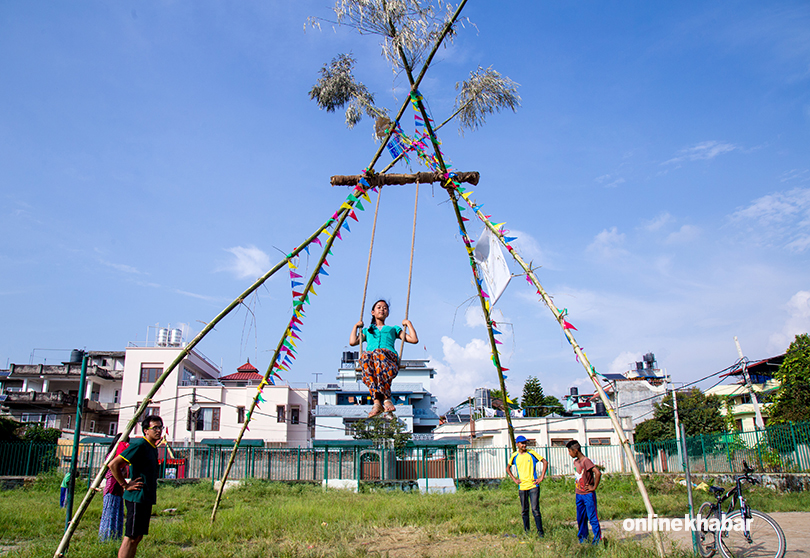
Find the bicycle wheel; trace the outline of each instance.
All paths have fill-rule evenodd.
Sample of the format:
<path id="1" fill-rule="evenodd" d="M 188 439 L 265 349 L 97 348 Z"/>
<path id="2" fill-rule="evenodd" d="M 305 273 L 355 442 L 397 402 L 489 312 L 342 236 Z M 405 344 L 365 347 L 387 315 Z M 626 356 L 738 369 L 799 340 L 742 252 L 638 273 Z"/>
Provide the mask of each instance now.
<path id="1" fill-rule="evenodd" d="M 715 533 L 706 528 L 707 522 L 702 520 L 701 525 L 702 529 L 698 529 L 696 533 L 697 538 L 698 550 L 700 554 L 703 558 L 710 558 L 716 553 L 715 537 Z M 712 518 L 714 515 L 711 502 L 704 502 L 700 507 L 697 516 L 704 519 Z"/>
<path id="2" fill-rule="evenodd" d="M 750 510 L 751 520 L 748 538 L 743 531 L 735 529 L 739 524 L 742 512 L 736 511 L 726 516 L 727 522 L 733 528 L 719 532 L 716 538 L 722 554 L 725 558 L 782 558 L 786 550 L 786 539 L 780 526 L 770 516 L 755 510 Z"/>

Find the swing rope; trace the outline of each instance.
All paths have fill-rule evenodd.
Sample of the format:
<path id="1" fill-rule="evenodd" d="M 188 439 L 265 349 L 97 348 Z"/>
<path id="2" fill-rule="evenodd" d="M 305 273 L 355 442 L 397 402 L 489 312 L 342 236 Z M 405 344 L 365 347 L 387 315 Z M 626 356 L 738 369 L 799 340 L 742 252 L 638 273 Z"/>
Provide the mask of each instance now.
<path id="1" fill-rule="evenodd" d="M 380 186 L 377 198 L 372 228 L 368 259 L 363 291 L 360 315 L 360 321 L 362 321 L 367 297 L 367 289 L 369 280 L 371 263 L 376 232 L 376 227 L 382 190 Z M 419 182 L 417 178 L 416 187 L 413 221 L 408 280 L 406 299 L 405 320 L 409 318 L 409 309 L 412 280 L 413 263 L 415 247 L 415 238 L 418 208 Z M 359 361 L 363 354 L 363 337 L 361 331 L 358 361 L 357 369 L 359 369 Z M 399 359 L 401 360 L 404 349 L 405 342 L 403 338 L 399 353 Z"/>
<path id="2" fill-rule="evenodd" d="M 362 298 L 360 316 L 360 321 L 362 321 L 364 312 L 371 264 L 376 231 L 376 227 L 382 191 L 382 187 L 380 187 L 378 192 L 372 228 L 368 259 Z M 363 340 L 362 331 L 361 331 L 359 348 L 358 363 L 363 354 Z"/>
<path id="3" fill-rule="evenodd" d="M 406 298 L 405 319 L 409 319 L 409 308 L 411 288 L 415 240 L 416 227 L 417 221 L 417 213 L 419 189 L 419 181 L 417 177 L 413 219 L 412 236 L 410 258 L 408 281 L 407 294 Z M 405 340 L 403 337 L 401 344 L 399 354 L 399 360 L 401 361 L 404 350 Z"/>

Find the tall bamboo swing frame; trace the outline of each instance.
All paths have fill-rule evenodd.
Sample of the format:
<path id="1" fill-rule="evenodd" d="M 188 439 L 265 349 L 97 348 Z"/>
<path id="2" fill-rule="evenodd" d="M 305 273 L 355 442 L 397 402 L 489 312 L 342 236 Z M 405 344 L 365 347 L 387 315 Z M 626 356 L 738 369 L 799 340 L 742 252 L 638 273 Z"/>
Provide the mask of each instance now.
<path id="1" fill-rule="evenodd" d="M 565 323 L 564 316 L 540 283 L 533 270 L 504 239 L 502 233 L 465 197 L 459 195 L 450 180 L 446 180 L 448 169 L 438 148 L 435 133 L 422 100 L 417 97 L 416 104 L 429 135 L 441 171 L 430 176 L 420 172 L 413 181 L 423 183 L 441 181 L 451 200 L 458 225 L 470 258 L 470 264 L 474 279 L 481 276 L 472 254 L 471 243 L 460 211 L 459 200 L 463 198 L 478 218 L 499 240 L 508 250 L 516 262 L 524 271 L 545 304 L 551 311 L 593 384 L 606 409 L 628 459 L 640 493 L 649 514 L 654 512 L 628 440 L 615 411 L 596 375 L 595 370 Z M 325 231 L 329 237 L 298 302 L 294 307 L 293 316 L 298 316 L 341 227 L 354 209 L 357 200 L 351 203 L 342 203 L 335 215 L 317 228 L 315 232 L 257 280 L 219 313 L 178 354 L 156 381 L 122 432 L 122 438 L 129 435 L 161 386 L 182 361 L 216 325 L 278 271 L 286 265 Z M 55 552 L 54 558 L 62 558 L 67 550 L 70 540 L 102 481 L 113 456 L 108 456 L 91 483 L 85 496 L 71 519 Z M 357 189 L 363 195 L 376 184 L 398 159 L 389 164 L 379 175 L 372 170 L 386 147 L 411 100 L 410 96 L 405 100 L 372 159 L 362 181 L 358 177 Z M 438 49 L 457 20 L 468 0 L 462 0 L 454 13 L 446 23 L 416 78 L 401 48 L 399 53 L 411 87 L 411 93 L 415 94 Z M 501 391 L 506 396 L 505 384 L 494 335 L 492 317 L 479 282 L 474 280 L 485 320 L 493 358 L 498 374 Z M 212 510 L 211 520 L 214 521 L 236 452 L 261 394 L 260 389 L 254 399 L 242 429 L 236 440 Z M 266 384 L 273 371 L 274 366 L 288 331 L 286 327 L 262 381 Z M 478 183 L 478 173 L 459 173 L 455 180 L 470 183 Z M 515 448 L 514 431 L 507 405 L 506 417 L 511 444 Z M 659 532 L 653 535 L 659 557 L 665 555 Z M 399 181 L 390 183 L 407 183 L 408 179 L 397 175 Z M 346 179 L 350 177 L 333 177 L 333 182 Z M 334 225 L 331 235 L 328 230 Z"/>

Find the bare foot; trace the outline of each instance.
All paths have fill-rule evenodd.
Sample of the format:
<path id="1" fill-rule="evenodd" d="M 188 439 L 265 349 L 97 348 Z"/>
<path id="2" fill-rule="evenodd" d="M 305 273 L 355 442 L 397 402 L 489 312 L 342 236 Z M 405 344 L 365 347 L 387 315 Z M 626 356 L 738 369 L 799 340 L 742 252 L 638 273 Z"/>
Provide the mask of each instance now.
<path id="1" fill-rule="evenodd" d="M 397 410 L 391 400 L 386 399 L 384 402 L 384 408 L 385 412 L 389 413 L 393 413 Z"/>

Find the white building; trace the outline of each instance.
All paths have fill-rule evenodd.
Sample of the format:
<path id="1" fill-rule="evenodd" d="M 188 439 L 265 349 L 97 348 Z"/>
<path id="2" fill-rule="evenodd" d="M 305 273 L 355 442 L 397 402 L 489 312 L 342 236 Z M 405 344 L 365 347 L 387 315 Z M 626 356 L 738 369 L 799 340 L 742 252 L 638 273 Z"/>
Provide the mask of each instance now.
<path id="1" fill-rule="evenodd" d="M 372 405 L 368 389 L 361 381 L 362 373 L 356 369 L 358 352 L 343 352 L 336 382 L 314 384 L 313 388 L 317 405 L 314 410 L 315 440 L 351 440 L 353 424 L 367 417 Z M 403 360 L 400 365 L 400 371 L 392 383 L 392 400 L 396 407 L 396 417 L 405 423 L 407 431 L 413 433 L 413 440 L 432 439 L 432 431 L 441 422 L 435 411 L 436 398 L 430 394 L 430 380 L 435 376 L 435 369 L 428 367 L 428 360 Z"/>
<path id="2" fill-rule="evenodd" d="M 238 436 L 256 393 L 261 377 L 256 369 L 248 362 L 235 373 L 221 378 L 219 368 L 197 351 L 192 350 L 183 359 L 157 391 L 148 409 L 148 414 L 160 415 L 167 429 L 164 433 L 171 444 L 191 444 L 193 432 L 195 444 L 207 439 L 220 439 L 233 440 Z M 306 418 L 310 410 L 310 393 L 308 388 L 294 388 L 288 385 L 266 385 L 262 392 L 263 401 L 254 413 L 243 439 L 261 440 L 266 447 L 309 447 L 311 437 Z M 159 377 L 183 350 L 179 343 L 174 346 L 127 347 L 118 428 L 123 429 Z M 190 410 L 199 406 L 193 426 Z M 135 434 L 142 433 L 138 427 Z"/>
<path id="3" fill-rule="evenodd" d="M 596 464 L 604 467 L 607 472 L 625 472 L 630 470 L 620 443 L 619 436 L 615 433 L 609 416 L 587 416 L 565 417 L 553 416 L 534 418 L 515 417 L 511 419 L 515 436 L 522 435 L 528 439 L 528 445 L 536 448 L 549 461 L 549 475 L 573 475 L 573 463 L 567 452 L 566 443 L 574 439 L 584 446 L 583 452 Z M 502 417 L 485 417 L 469 422 L 445 423 L 434 430 L 434 440 L 464 439 L 469 441 L 473 449 L 503 449 L 503 453 L 483 452 L 475 459 L 488 459 L 493 463 L 476 463 L 480 469 L 495 470 L 507 460 L 511 444 L 506 419 Z M 621 424 L 632 444 L 632 421 L 627 417 L 621 417 Z"/>
<path id="4" fill-rule="evenodd" d="M 118 421 L 118 407 L 121 393 L 124 351 L 89 351 L 84 394 L 79 393 L 83 351 L 73 350 L 69 361 L 57 365 L 35 364 L 11 364 L 8 370 L 0 370 L 0 393 L 5 395 L 3 404 L 14 418 L 22 423 L 38 423 L 47 428 L 56 428 L 72 434 L 74 427 L 77 403 L 86 398 L 87 404 L 82 417 L 81 432 L 88 434 L 110 435 L 117 433 Z"/>

